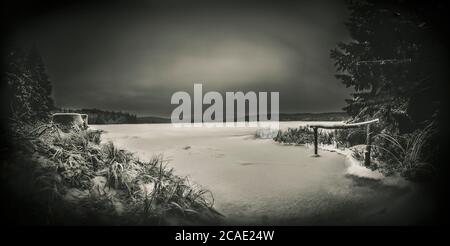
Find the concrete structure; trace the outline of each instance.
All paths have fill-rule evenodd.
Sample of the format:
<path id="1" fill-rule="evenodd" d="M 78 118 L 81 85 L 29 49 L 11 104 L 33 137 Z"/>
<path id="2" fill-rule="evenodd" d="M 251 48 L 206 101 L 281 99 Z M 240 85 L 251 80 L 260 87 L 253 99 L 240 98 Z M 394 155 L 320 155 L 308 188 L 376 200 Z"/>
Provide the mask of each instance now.
<path id="1" fill-rule="evenodd" d="M 77 127 L 81 129 L 86 129 L 88 126 L 88 115 L 86 114 L 74 113 L 56 113 L 52 115 L 52 122 L 58 125 L 63 129 L 69 129 L 75 127 Z"/>

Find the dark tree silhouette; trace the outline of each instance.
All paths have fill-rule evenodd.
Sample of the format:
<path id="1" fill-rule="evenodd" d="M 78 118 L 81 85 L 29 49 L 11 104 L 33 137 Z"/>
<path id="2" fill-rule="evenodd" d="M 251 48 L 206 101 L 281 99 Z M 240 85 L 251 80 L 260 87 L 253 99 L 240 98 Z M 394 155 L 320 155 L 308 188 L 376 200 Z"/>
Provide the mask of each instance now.
<path id="1" fill-rule="evenodd" d="M 446 77 L 443 73 L 447 64 L 446 41 L 440 33 L 444 31 L 445 24 L 441 23 L 445 14 L 439 2 L 431 2 L 424 5 L 403 1 L 380 2 L 376 1 L 349 1 L 350 18 L 346 24 L 352 40 L 348 42 L 341 42 L 331 52 L 331 58 L 335 60 L 335 64 L 338 72 L 337 77 L 347 86 L 355 89 L 351 99 L 346 100 L 348 104 L 344 109 L 356 120 L 378 117 L 393 131 L 408 132 L 418 128 L 439 115 L 442 111 L 442 87 L 445 83 Z"/>
<path id="2" fill-rule="evenodd" d="M 51 82 L 47 74 L 44 62 L 38 52 L 37 47 L 33 45 L 28 54 L 27 60 L 26 65 L 27 63 L 27 69 L 31 76 L 37 83 L 37 94 L 41 96 L 39 97 L 40 109 L 40 113 L 41 113 L 40 117 L 46 117 L 49 112 L 54 109 L 54 103 L 51 95 L 52 93 L 52 87 Z"/>
<path id="3" fill-rule="evenodd" d="M 26 49 L 20 48 L 11 49 L 6 55 L 4 63 L 5 67 L 3 77 L 6 83 L 5 93 L 8 98 L 3 106 L 7 108 L 6 112 L 8 118 L 14 117 L 19 120 L 26 121 L 35 121 L 40 120 L 45 121 L 54 107 L 51 95 L 51 83 L 46 72 L 44 62 L 38 53 L 36 47 Z"/>

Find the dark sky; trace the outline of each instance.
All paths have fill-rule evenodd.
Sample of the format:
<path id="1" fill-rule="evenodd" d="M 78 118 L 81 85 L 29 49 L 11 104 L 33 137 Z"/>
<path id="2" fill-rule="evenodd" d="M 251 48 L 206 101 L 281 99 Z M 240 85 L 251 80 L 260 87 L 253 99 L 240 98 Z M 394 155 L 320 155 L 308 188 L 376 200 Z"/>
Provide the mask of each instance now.
<path id="1" fill-rule="evenodd" d="M 347 11 L 342 1 L 314 1 L 290 3 L 249 2 L 245 4 L 234 2 L 218 3 L 192 2 L 188 5 L 172 1 L 161 1 L 131 6 L 119 5 L 73 5 L 49 11 L 18 29 L 17 38 L 37 45 L 46 63 L 54 88 L 54 97 L 58 106 L 77 108 L 96 108 L 127 111 L 141 115 L 152 115 L 169 116 L 175 105 L 169 104 L 172 93 L 182 90 L 193 94 L 193 83 L 203 83 L 203 91 L 280 91 L 280 112 L 313 112 L 340 111 L 350 91 L 333 76 L 335 72 L 329 52 L 338 42 L 350 39 L 343 23 L 347 17 Z"/>

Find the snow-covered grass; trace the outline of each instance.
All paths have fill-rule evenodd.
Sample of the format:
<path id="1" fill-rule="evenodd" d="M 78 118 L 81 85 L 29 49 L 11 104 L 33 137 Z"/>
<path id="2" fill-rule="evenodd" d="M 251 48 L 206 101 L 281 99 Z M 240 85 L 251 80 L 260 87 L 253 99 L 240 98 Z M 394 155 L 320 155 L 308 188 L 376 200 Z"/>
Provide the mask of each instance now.
<path id="1" fill-rule="evenodd" d="M 261 139 L 272 139 L 278 135 L 279 129 L 269 128 L 258 128 L 255 133 L 255 137 Z"/>
<path id="2" fill-rule="evenodd" d="M 83 224 L 100 224 L 119 225 L 214 224 L 219 222 L 220 216 L 213 207 L 214 200 L 209 191 L 183 177 L 175 175 L 172 169 L 167 167 L 165 158 L 158 155 L 143 161 L 132 153 L 118 147 L 112 142 L 100 142 L 101 131 L 93 129 L 81 130 L 76 127 L 65 133 L 55 124 L 43 124 L 38 126 L 22 123 L 14 127 L 15 133 L 16 155 L 5 170 L 5 177 L 11 177 L 14 188 L 19 196 L 29 193 L 27 202 L 35 207 L 43 207 L 34 212 L 45 219 L 46 223 Z"/>

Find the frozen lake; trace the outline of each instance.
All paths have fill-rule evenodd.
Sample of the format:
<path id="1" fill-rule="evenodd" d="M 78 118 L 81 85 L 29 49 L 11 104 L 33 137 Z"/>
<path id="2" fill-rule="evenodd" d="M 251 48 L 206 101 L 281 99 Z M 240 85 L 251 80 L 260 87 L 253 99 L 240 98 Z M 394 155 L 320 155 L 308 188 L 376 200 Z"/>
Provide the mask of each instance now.
<path id="1" fill-rule="evenodd" d="M 427 215 L 427 211 L 432 211 L 431 204 L 418 186 L 393 178 L 374 180 L 349 173 L 350 162 L 345 156 L 334 152 L 320 151 L 320 157 L 312 157 L 313 151 L 309 147 L 278 144 L 270 139 L 255 139 L 256 128 L 245 127 L 237 128 L 182 128 L 174 127 L 170 124 L 134 124 L 132 125 L 96 125 L 91 127 L 106 131 L 102 137 L 103 141 L 113 141 L 117 146 L 135 153 L 142 158 L 149 158 L 157 154 L 164 154 L 165 159 L 171 160 L 168 165 L 174 168 L 175 173 L 182 176 L 189 176 L 191 181 L 199 184 L 213 193 L 215 200 L 215 208 L 226 216 L 226 223 L 252 225 L 348 225 L 375 224 L 380 225 L 391 224 L 396 225 L 420 223 L 422 217 Z M 306 124 L 305 122 L 281 122 L 281 128 L 294 127 Z"/>

